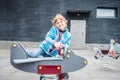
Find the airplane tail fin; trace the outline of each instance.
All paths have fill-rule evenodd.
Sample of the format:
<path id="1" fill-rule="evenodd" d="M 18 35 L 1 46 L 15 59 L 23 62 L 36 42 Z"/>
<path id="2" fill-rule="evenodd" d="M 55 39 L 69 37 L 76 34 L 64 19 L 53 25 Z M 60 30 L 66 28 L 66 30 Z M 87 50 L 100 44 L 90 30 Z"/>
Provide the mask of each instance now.
<path id="1" fill-rule="evenodd" d="M 13 63 L 13 59 L 24 59 L 28 58 L 27 53 L 23 47 L 20 43 L 13 43 L 11 47 L 10 58 L 11 59 L 11 63 Z"/>

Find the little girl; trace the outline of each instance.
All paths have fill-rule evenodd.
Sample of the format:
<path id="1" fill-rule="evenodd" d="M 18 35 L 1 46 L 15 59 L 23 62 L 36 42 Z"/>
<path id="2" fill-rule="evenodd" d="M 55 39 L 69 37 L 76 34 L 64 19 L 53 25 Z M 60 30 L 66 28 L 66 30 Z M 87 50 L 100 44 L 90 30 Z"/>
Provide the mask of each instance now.
<path id="1" fill-rule="evenodd" d="M 62 47 L 65 46 L 69 47 L 71 42 L 71 35 L 67 28 L 67 20 L 60 14 L 56 14 L 56 15 L 52 21 L 53 25 L 47 33 L 45 37 L 45 40 L 41 42 L 42 43 L 38 46 L 40 47 L 35 50 L 31 51 L 30 51 L 27 53 L 29 57 L 34 57 L 32 58 L 37 57 L 40 55 L 42 55 L 44 57 L 56 57 L 58 55 L 59 49 L 61 54 L 63 51 L 60 49 L 64 48 Z"/>

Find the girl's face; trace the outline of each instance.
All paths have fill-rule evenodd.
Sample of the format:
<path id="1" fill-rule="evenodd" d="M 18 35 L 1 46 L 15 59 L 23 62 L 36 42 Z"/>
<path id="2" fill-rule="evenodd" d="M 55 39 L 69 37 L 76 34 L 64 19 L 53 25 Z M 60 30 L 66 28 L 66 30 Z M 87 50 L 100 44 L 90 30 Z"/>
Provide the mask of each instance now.
<path id="1" fill-rule="evenodd" d="M 65 21 L 60 19 L 57 19 L 56 24 L 56 25 L 58 28 L 58 29 L 63 31 L 63 29 L 64 31 L 67 25 Z"/>

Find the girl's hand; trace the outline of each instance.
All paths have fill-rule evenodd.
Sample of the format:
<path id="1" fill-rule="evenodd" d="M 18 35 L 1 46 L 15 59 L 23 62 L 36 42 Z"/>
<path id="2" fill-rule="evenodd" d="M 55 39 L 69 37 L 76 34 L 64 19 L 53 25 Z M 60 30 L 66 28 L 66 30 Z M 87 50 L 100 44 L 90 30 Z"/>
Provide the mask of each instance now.
<path id="1" fill-rule="evenodd" d="M 56 49 L 57 47 L 58 51 L 61 47 L 62 49 L 62 43 L 60 42 L 55 42 L 54 45 Z"/>

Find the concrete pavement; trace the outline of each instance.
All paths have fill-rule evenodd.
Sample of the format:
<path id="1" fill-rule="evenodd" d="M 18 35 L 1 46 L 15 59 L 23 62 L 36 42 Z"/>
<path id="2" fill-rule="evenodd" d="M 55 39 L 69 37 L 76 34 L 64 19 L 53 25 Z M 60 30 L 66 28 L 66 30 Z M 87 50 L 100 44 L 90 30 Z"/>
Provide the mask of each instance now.
<path id="1" fill-rule="evenodd" d="M 103 64 L 102 60 L 98 60 L 94 59 L 93 54 L 94 56 L 94 52 L 92 50 L 88 49 L 89 50 L 72 50 L 76 53 L 75 54 L 83 57 L 87 59 L 88 61 L 88 65 L 84 68 L 80 70 L 69 73 L 70 77 L 69 80 L 120 80 L 120 59 L 117 60 L 113 59 L 110 58 L 108 62 L 109 62 L 110 66 L 109 64 L 109 69 L 104 69 L 103 66 L 105 66 L 101 64 Z M 0 49 L 0 80 L 39 80 L 39 75 L 37 74 L 30 73 L 18 70 L 13 67 L 12 66 L 10 63 L 10 49 Z"/>

